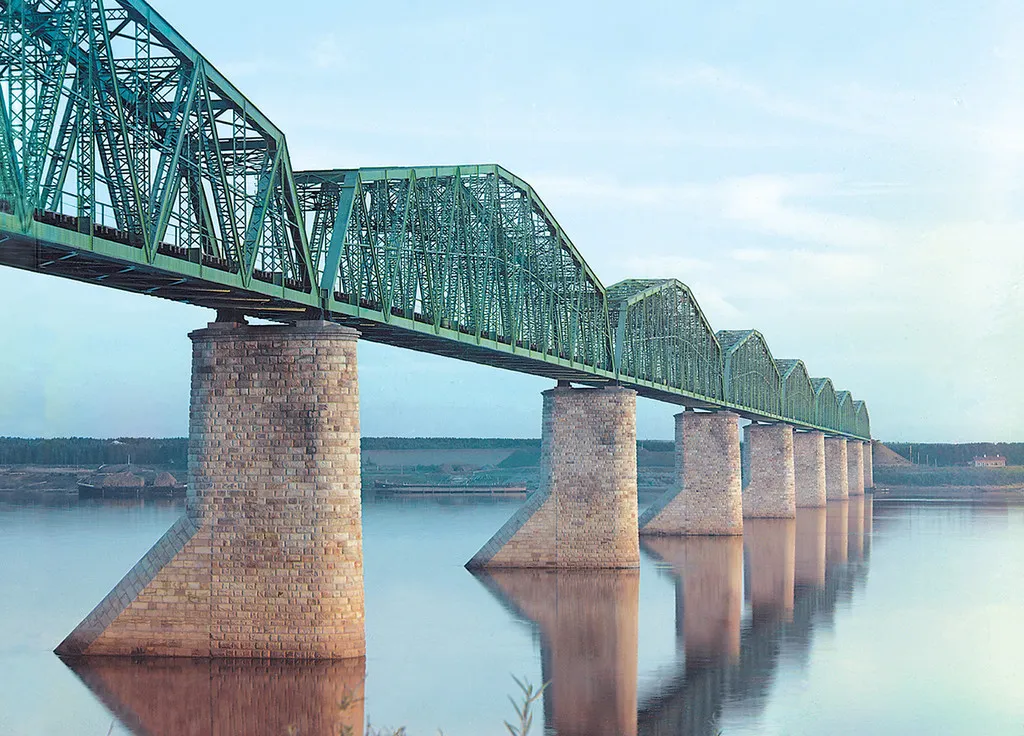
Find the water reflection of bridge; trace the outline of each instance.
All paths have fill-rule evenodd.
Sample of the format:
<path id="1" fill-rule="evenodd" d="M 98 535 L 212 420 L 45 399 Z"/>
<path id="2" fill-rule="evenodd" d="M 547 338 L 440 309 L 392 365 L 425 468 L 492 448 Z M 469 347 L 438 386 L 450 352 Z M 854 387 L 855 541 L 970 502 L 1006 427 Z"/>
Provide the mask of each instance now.
<path id="1" fill-rule="evenodd" d="M 676 638 L 682 655 L 676 672 L 661 684 L 660 691 L 637 702 L 637 645 L 638 579 L 635 571 L 572 572 L 505 570 L 481 574 L 481 581 L 513 611 L 531 621 L 539 631 L 544 680 L 552 682 L 545 699 L 546 723 L 561 736 L 651 734 L 715 734 L 724 709 L 755 715 L 764 710 L 782 655 L 806 667 L 815 631 L 832 626 L 837 608 L 847 603 L 866 579 L 871 498 L 829 504 L 828 509 L 800 509 L 796 520 L 745 520 L 745 537 L 667 537 L 644 540 L 646 552 L 660 561 L 676 585 Z M 751 615 L 744 617 L 744 599 Z"/>
<path id="2" fill-rule="evenodd" d="M 545 723 L 560 736 L 711 735 L 725 714 L 755 717 L 764 711 L 783 658 L 798 667 L 807 667 L 815 633 L 832 627 L 837 612 L 865 582 L 872 520 L 871 497 L 829 504 L 826 509 L 799 509 L 796 520 L 745 519 L 745 536 L 661 537 L 644 540 L 644 547 L 675 585 L 677 668 L 651 693 L 638 700 L 638 625 L 640 578 L 638 570 L 569 571 L 516 569 L 479 572 L 479 580 L 517 617 L 528 620 L 539 634 L 543 679 L 551 683 L 544 696 Z M 364 668 L 361 660 L 313 663 L 93 657 L 70 661 L 71 668 L 132 733 L 152 736 L 275 735 L 286 733 L 332 736 L 347 726 L 359 734 L 363 721 Z"/>
<path id="3" fill-rule="evenodd" d="M 364 710 L 363 697 L 365 670 L 362 659 L 309 662 L 175 658 L 100 657 L 74 659 L 67 664 L 125 727 L 138 736 L 276 736 L 291 734 L 310 736 L 335 736 L 346 733 L 362 734 Z"/>

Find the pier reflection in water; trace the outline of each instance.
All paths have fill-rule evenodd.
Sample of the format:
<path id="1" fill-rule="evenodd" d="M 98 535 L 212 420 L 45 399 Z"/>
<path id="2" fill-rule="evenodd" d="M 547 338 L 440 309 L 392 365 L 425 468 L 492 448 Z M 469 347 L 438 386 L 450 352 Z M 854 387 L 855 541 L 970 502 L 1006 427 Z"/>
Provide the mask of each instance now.
<path id="1" fill-rule="evenodd" d="M 549 684 L 544 696 L 545 724 L 561 736 L 632 736 L 636 734 L 639 584 L 639 571 L 554 571 L 517 569 L 476 573 L 483 584 L 518 616 L 524 617 L 537 627 L 540 638 L 543 679 Z"/>
<path id="2" fill-rule="evenodd" d="M 795 564 L 796 550 L 796 524 L 794 519 L 745 519 L 743 537 L 746 556 L 747 582 L 752 613 L 755 622 L 791 619 L 794 605 Z"/>
<path id="3" fill-rule="evenodd" d="M 732 723 L 751 724 L 763 715 L 782 659 L 800 668 L 807 667 L 815 629 L 831 628 L 837 607 L 850 600 L 866 575 L 872 508 L 870 499 L 829 503 L 825 509 L 800 509 L 795 520 L 746 520 L 744 536 L 644 538 L 642 549 L 671 579 L 675 589 L 676 662 L 638 697 L 638 624 L 641 601 L 639 571 L 572 571 L 496 570 L 478 573 L 478 579 L 514 618 L 528 624 L 538 635 L 543 682 L 551 682 L 543 695 L 544 732 L 561 736 L 712 735 Z M 132 734 L 159 736 L 281 735 L 335 736 L 347 728 L 362 734 L 364 714 L 364 662 L 306 663 L 168 659 L 133 660 L 101 657 L 68 661 L 68 665 Z M 661 585 L 664 577 L 644 578 L 646 585 Z"/>
<path id="4" fill-rule="evenodd" d="M 337 736 L 350 727 L 352 734 L 362 734 L 364 710 L 363 699 L 365 664 L 364 659 L 329 662 L 263 662 L 255 660 L 206 660 L 182 658 L 135 659 L 116 657 L 89 657 L 65 662 L 131 733 L 141 736 L 276 736 L 291 734 L 306 736 Z"/>
<path id="5" fill-rule="evenodd" d="M 841 501 L 829 501 L 826 508 L 826 563 L 828 566 L 846 563 L 848 558 L 849 520 L 849 503 L 846 499 Z"/>
<path id="6" fill-rule="evenodd" d="M 864 570 L 854 571 L 847 562 L 849 503 L 844 501 L 823 509 L 799 509 L 796 520 L 744 520 L 744 538 L 694 537 L 644 540 L 643 549 L 669 567 L 677 578 L 677 595 L 681 592 L 684 600 L 677 607 L 677 631 L 683 632 L 682 644 L 686 664 L 656 691 L 641 700 L 638 713 L 638 733 L 642 736 L 711 736 L 718 733 L 727 717 L 741 716 L 744 724 L 764 710 L 781 656 L 807 667 L 815 627 L 831 624 L 839 600 L 848 599 Z M 742 569 L 752 616 L 742 625 L 738 612 Z M 834 556 L 842 549 L 841 560 L 826 559 L 829 548 Z M 862 529 L 870 529 L 870 520 L 861 515 Z M 867 503 L 858 512 L 869 515 L 872 507 Z M 745 568 L 740 567 L 739 554 L 745 549 Z"/>
<path id="7" fill-rule="evenodd" d="M 688 668 L 736 660 L 739 656 L 741 619 L 743 607 L 743 544 L 740 536 L 692 536 L 688 537 L 647 537 L 642 540 L 642 549 L 667 566 L 675 577 L 676 605 L 676 632 L 683 649 Z"/>
<path id="8" fill-rule="evenodd" d="M 826 571 L 826 554 L 827 510 L 823 508 L 798 508 L 796 512 L 795 527 L 795 561 L 794 582 L 796 587 L 804 587 L 819 588 L 824 587 Z"/>
<path id="9" fill-rule="evenodd" d="M 848 524 L 848 562 L 858 562 L 863 559 L 865 526 L 865 496 L 854 496 L 849 499 Z"/>

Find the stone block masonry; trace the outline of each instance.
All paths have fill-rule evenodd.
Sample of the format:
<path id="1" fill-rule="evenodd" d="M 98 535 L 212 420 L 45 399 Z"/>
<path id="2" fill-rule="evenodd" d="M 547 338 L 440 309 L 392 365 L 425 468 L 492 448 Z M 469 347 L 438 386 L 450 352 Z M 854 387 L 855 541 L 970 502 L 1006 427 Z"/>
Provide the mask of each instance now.
<path id="1" fill-rule="evenodd" d="M 864 468 L 863 451 L 864 443 L 856 440 L 847 440 L 848 480 L 848 492 L 849 496 L 863 496 L 865 484 L 864 479 Z"/>
<path id="2" fill-rule="evenodd" d="M 863 443 L 863 460 L 864 486 L 866 490 L 874 488 L 873 475 L 873 442 L 869 440 Z"/>
<path id="3" fill-rule="evenodd" d="M 359 417 L 355 330 L 324 322 L 300 322 L 292 326 L 251 326 L 240 323 L 215 323 L 191 334 L 193 349 L 187 512 L 56 650 L 61 655 L 105 655 L 327 659 L 362 657 L 365 653 L 360 478 Z"/>
<path id="4" fill-rule="evenodd" d="M 840 437 L 826 437 L 825 441 L 826 495 L 828 501 L 847 499 L 849 494 L 847 440 Z"/>
<path id="5" fill-rule="evenodd" d="M 820 432 L 794 432 L 795 503 L 797 508 L 813 508 L 824 507 L 826 503 L 826 476 L 824 435 Z"/>
<path id="6" fill-rule="evenodd" d="M 599 389 L 577 389 L 561 386 L 543 393 L 543 413 L 541 455 L 541 487 L 467 564 L 467 568 L 549 568 L 572 569 L 631 568 L 639 567 L 639 545 L 637 531 L 636 420 L 636 391 L 615 387 Z"/>
<path id="7" fill-rule="evenodd" d="M 685 411 L 675 416 L 676 485 L 646 510 L 639 523 L 641 534 L 670 535 L 743 534 L 743 518 L 738 416 L 730 412 L 703 412 Z"/>
<path id="8" fill-rule="evenodd" d="M 744 518 L 795 518 L 795 485 L 793 429 L 788 424 L 754 424 L 745 426 L 744 433 L 749 458 L 750 482 L 742 493 Z"/>

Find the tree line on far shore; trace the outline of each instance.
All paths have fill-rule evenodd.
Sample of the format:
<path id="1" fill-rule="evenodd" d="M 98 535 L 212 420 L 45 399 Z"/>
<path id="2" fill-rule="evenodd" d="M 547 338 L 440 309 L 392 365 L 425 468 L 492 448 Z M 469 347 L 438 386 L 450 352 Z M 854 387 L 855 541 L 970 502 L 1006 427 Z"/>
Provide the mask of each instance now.
<path id="1" fill-rule="evenodd" d="M 63 465 L 138 464 L 183 467 L 187 464 L 187 438 L 130 438 L 99 439 L 78 437 L 46 439 L 2 437 L 0 441 L 0 465 Z M 885 443 L 894 451 L 920 465 L 945 466 L 969 465 L 974 457 L 985 455 L 1003 455 L 1009 465 L 1024 465 L 1024 443 Z M 540 451 L 540 438 L 445 438 L 363 437 L 360 446 L 365 450 L 427 450 L 514 449 L 528 452 L 518 453 L 524 457 Z M 640 451 L 668 453 L 674 450 L 674 442 L 666 440 L 640 440 L 637 444 Z"/>
<path id="2" fill-rule="evenodd" d="M 974 457 L 1000 455 L 1006 458 L 1006 465 L 1024 465 L 1024 443 L 895 443 L 884 443 L 896 453 L 916 464 L 944 467 L 962 465 L 971 465 Z"/>
<path id="3" fill-rule="evenodd" d="M 76 437 L 51 439 L 0 437 L 0 465 L 95 466 L 106 464 L 134 464 L 181 467 L 187 466 L 188 438 L 133 438 L 129 437 L 102 439 Z M 529 456 L 540 451 L 540 439 L 500 438 L 422 438 L 366 437 L 360 441 L 363 450 L 496 449 L 510 448 L 525 451 Z M 643 440 L 638 442 L 638 448 L 650 452 L 670 452 L 674 449 L 671 441 Z"/>
<path id="4" fill-rule="evenodd" d="M 74 437 L 70 438 L 34 439 L 3 437 L 0 441 L 0 465 L 90 466 L 108 464 L 132 464 L 185 467 L 187 463 L 187 438 L 127 438 L 101 439 Z"/>

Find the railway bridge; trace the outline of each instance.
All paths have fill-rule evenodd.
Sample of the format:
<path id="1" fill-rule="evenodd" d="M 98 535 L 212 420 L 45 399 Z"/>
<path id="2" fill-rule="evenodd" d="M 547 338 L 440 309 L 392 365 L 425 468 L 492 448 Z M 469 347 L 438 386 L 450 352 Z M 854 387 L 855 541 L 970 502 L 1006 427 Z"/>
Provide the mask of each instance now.
<path id="1" fill-rule="evenodd" d="M 470 567 L 629 568 L 639 564 L 639 535 L 741 535 L 744 517 L 794 518 L 796 508 L 861 494 L 871 483 L 870 424 L 866 405 L 795 359 L 777 359 L 757 329 L 714 330 L 688 287 L 671 276 L 604 284 L 531 186 L 498 165 L 473 165 L 293 171 L 284 134 L 144 0 L 0 0 L 0 264 L 216 310 L 216 321 L 194 333 L 187 513 L 58 648 L 61 653 L 345 658 L 364 654 L 356 340 L 360 338 L 546 377 L 558 383 L 543 395 L 542 487 L 470 562 Z M 635 396 L 676 404 L 677 485 L 642 518 L 637 518 Z M 744 418 L 750 483 L 741 487 L 739 419 Z"/>

